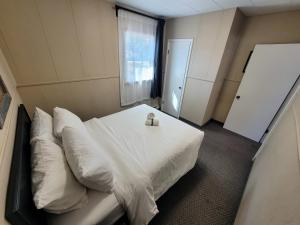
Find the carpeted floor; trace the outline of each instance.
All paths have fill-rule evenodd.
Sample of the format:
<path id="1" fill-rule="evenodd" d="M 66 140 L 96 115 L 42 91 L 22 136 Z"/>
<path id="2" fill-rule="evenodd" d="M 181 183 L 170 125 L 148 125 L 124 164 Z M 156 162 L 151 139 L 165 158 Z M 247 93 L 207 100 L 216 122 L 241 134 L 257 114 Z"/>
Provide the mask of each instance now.
<path id="1" fill-rule="evenodd" d="M 151 225 L 229 225 L 233 224 L 234 220 L 251 167 L 252 163 L 251 158 L 253 157 L 259 146 L 258 144 L 224 129 L 218 123 L 212 122 L 201 129 L 205 131 L 205 137 L 201 146 L 197 164 L 191 171 L 182 178 L 163 196 L 158 200 L 158 206 L 160 213 L 152 220 Z"/>

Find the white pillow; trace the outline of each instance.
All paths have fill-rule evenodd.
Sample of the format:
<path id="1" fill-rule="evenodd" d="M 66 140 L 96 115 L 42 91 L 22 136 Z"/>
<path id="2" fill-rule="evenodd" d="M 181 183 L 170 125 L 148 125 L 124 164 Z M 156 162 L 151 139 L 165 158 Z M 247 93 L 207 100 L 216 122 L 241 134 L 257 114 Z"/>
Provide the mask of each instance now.
<path id="1" fill-rule="evenodd" d="M 78 180 L 84 185 L 91 189 L 108 193 L 112 192 L 113 184 L 113 177 L 112 170 L 106 159 L 98 148 L 99 148 L 89 136 L 88 132 L 83 132 L 75 128 L 69 127 L 64 127 L 62 134 L 62 140 L 66 157 L 71 169 Z"/>
<path id="2" fill-rule="evenodd" d="M 57 214 L 64 213 L 79 208 L 87 202 L 87 197 L 86 188 L 77 182 L 68 165 L 63 151 L 61 147 L 55 143 L 45 139 L 41 139 L 36 141 L 32 148 L 31 160 L 32 166 L 32 188 L 35 206 L 39 209 L 43 208 L 46 211 Z"/>
<path id="3" fill-rule="evenodd" d="M 53 141 L 55 141 L 55 138 L 53 134 L 53 121 L 51 116 L 47 113 L 37 107 L 36 106 L 34 113 L 31 128 L 31 138 L 30 143 L 32 144 L 39 139 L 47 139 Z"/>
<path id="4" fill-rule="evenodd" d="M 57 137 L 61 138 L 63 128 L 66 126 L 73 127 L 80 130 L 84 130 L 86 129 L 80 118 L 76 115 L 69 111 L 65 109 L 57 107 L 55 107 L 53 112 L 54 116 L 54 133 Z"/>

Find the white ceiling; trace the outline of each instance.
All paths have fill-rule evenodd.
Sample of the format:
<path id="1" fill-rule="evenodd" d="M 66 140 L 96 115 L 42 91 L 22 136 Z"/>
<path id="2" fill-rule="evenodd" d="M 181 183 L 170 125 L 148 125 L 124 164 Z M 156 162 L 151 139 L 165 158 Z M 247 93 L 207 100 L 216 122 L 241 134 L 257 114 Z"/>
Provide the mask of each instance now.
<path id="1" fill-rule="evenodd" d="M 270 13 L 282 11 L 286 11 L 291 10 L 300 9 L 300 0 L 107 0 L 115 3 L 125 6 L 140 10 L 157 16 L 172 17 L 176 17 L 185 16 L 220 10 L 236 7 L 240 7 L 243 12 L 247 15 L 254 15 Z"/>

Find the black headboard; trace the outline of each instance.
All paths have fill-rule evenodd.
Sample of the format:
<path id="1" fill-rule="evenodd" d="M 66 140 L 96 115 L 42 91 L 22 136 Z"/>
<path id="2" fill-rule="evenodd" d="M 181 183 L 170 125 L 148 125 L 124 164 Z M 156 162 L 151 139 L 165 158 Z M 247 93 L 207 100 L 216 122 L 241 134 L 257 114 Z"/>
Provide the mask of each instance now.
<path id="1" fill-rule="evenodd" d="M 46 225 L 46 213 L 42 210 L 37 210 L 34 204 L 33 199 L 31 188 L 31 174 L 30 139 L 30 133 L 31 121 L 25 108 L 24 105 L 20 105 L 18 111 L 17 124 L 14 145 L 12 161 L 11 165 L 10 174 L 7 193 L 5 217 L 12 225 Z"/>

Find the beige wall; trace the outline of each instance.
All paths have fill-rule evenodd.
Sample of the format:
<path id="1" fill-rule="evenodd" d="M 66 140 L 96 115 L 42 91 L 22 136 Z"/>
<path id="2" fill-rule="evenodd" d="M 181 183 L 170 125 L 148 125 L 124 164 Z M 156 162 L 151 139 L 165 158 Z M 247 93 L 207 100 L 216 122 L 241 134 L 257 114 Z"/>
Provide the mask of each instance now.
<path id="1" fill-rule="evenodd" d="M 299 211 L 300 197 L 300 170 L 299 163 L 300 157 L 299 153 L 300 143 L 300 123 L 297 121 L 300 121 L 300 86 L 298 86 L 298 90 L 290 103 L 286 108 L 277 123 L 271 131 L 266 140 L 260 148 L 261 152 L 256 159 L 253 165 L 235 221 L 234 225 L 293 225 L 300 224 L 300 215 Z"/>
<path id="2" fill-rule="evenodd" d="M 193 38 L 193 44 L 187 77 L 181 112 L 180 116 L 190 121 L 199 125 L 203 125 L 206 121 L 210 119 L 221 87 L 225 76 L 229 67 L 230 63 L 238 42 L 239 29 L 242 19 L 242 15 L 237 9 L 230 9 L 221 11 L 193 16 L 179 18 L 167 20 L 166 26 L 165 47 L 168 39 Z"/>
<path id="3" fill-rule="evenodd" d="M 200 79 L 206 81 L 214 82 L 216 78 L 217 72 L 227 39 L 228 35 L 235 12 L 235 9 L 220 11 L 210 13 L 202 14 L 194 16 L 183 17 L 167 20 L 166 25 L 166 39 L 179 38 L 193 38 L 193 45 L 188 72 L 188 77 L 191 77 L 195 79 Z"/>
<path id="4" fill-rule="evenodd" d="M 20 97 L 16 90 L 16 85 L 11 71 L 6 60 L 0 48 L 0 74 L 5 83 L 12 98 L 8 113 L 5 121 L 4 126 L 0 131 L 0 224 L 2 225 L 9 224 L 5 221 L 4 216 L 6 193 L 10 168 L 14 138 L 16 125 L 17 112 L 17 108 L 21 101 Z M 1 41 L 1 33 L 0 35 L 0 43 Z"/>
<path id="5" fill-rule="evenodd" d="M 213 118 L 224 123 L 225 121 L 235 96 L 243 75 L 242 71 L 250 51 L 253 50 L 256 44 L 279 43 L 300 43 L 300 11 L 289 12 L 272 14 L 259 16 L 249 17 L 247 19 L 241 35 L 241 40 L 229 72 L 225 79 L 214 113 Z"/>
<path id="6" fill-rule="evenodd" d="M 4 43 L 8 48 L 4 53 L 10 64 L 16 79 L 18 89 L 30 114 L 31 114 L 35 105 L 40 107 L 51 113 L 53 107 L 57 105 L 65 107 L 75 112 L 84 119 L 108 114 L 120 110 L 119 91 L 118 40 L 117 33 L 117 20 L 112 4 L 102 0 L 91 0 L 87 1 L 77 0 L 36 0 L 20 1 L 2 0 L 0 4 L 0 28 L 4 37 Z"/>
<path id="7" fill-rule="evenodd" d="M 213 115 L 220 93 L 222 87 L 224 82 L 224 79 L 227 75 L 232 63 L 234 57 L 236 52 L 236 50 L 240 41 L 240 33 L 245 21 L 245 17 L 243 13 L 239 10 L 237 10 L 234 16 L 232 24 L 227 38 L 226 45 L 224 46 L 222 58 L 220 58 L 219 66 L 217 72 L 217 78 L 215 81 L 212 91 L 205 114 L 204 121 L 207 121 L 211 119 Z"/>

